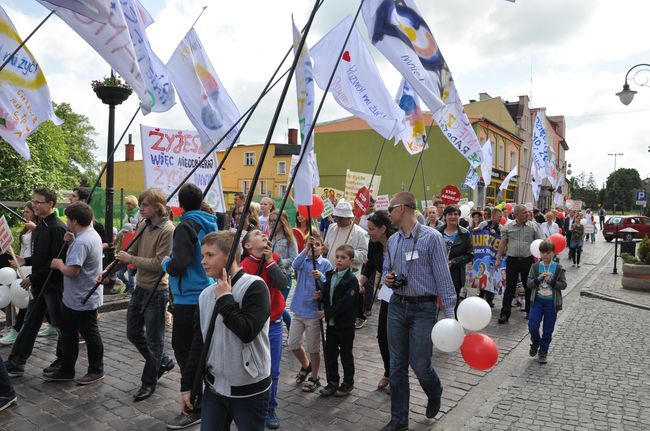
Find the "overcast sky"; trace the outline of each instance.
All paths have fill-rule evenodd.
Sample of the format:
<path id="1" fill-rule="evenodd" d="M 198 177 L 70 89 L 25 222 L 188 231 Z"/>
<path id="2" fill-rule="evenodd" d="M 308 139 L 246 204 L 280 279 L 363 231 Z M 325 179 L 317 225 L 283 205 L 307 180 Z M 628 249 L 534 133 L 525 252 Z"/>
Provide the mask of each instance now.
<path id="1" fill-rule="evenodd" d="M 513 102 L 522 94 L 532 95 L 532 107 L 546 107 L 547 115 L 565 115 L 567 123 L 566 140 L 570 148 L 567 157 L 575 175 L 582 171 L 593 172 L 600 185 L 613 169 L 614 161 L 607 153 L 625 153 L 618 160 L 618 167 L 635 167 L 643 178 L 650 175 L 650 90 L 631 83 L 631 87 L 640 92 L 629 106 L 623 106 L 614 94 L 621 90 L 626 70 L 636 63 L 650 63 L 647 25 L 650 1 L 574 0 L 517 0 L 516 4 L 503 0 L 419 0 L 418 4 L 433 33 L 452 72 L 460 95 L 465 103 L 484 92 Z M 306 23 L 313 2 L 309 0 L 250 0 L 234 2 L 201 0 L 141 0 L 156 21 L 147 31 L 154 50 L 165 63 L 204 5 L 209 6 L 195 28 L 222 81 L 242 113 L 252 104 L 291 43 L 291 13 L 300 28 Z M 54 102 L 70 102 L 75 111 L 87 115 L 97 130 L 98 158 L 105 160 L 108 109 L 92 93 L 90 82 L 111 73 L 108 64 L 61 20 L 54 16 L 27 43 L 46 76 Z M 326 0 L 317 15 L 307 43 L 312 46 L 347 14 L 354 14 L 358 5 L 356 1 Z M 25 37 L 49 11 L 33 0 L 2 0 L 3 6 L 21 35 Z M 131 129 L 136 144 L 136 158 L 140 153 L 138 124 L 179 129 L 193 129 L 179 103 L 168 112 L 138 117 Z M 276 89 L 263 103 L 240 139 L 245 143 L 261 143 L 265 138 L 279 93 Z M 286 127 L 298 127 L 293 83 L 275 132 L 273 142 L 286 142 Z M 370 46 L 387 87 L 394 93 L 400 81 L 399 73 Z M 134 95 L 117 109 L 116 134 L 120 134 L 138 105 Z M 349 115 L 328 98 L 319 122 Z M 365 38 L 368 32 L 360 16 L 358 26 Z M 642 85 L 648 75 L 638 74 L 637 80 Z M 123 160 L 123 151 L 118 150 L 117 160 Z"/>

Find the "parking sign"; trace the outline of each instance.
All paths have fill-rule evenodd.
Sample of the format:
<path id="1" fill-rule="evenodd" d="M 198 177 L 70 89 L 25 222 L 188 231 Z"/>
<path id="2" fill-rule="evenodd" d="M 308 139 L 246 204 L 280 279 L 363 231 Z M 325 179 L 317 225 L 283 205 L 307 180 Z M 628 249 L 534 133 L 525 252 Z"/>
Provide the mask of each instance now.
<path id="1" fill-rule="evenodd" d="M 636 205 L 643 206 L 645 206 L 647 202 L 647 192 L 643 191 L 637 191 L 636 196 Z"/>

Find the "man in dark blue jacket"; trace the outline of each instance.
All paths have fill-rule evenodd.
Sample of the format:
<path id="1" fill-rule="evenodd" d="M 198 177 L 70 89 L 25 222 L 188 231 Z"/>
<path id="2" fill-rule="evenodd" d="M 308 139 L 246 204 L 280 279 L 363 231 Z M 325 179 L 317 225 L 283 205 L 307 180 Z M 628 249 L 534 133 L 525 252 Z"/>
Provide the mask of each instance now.
<path id="1" fill-rule="evenodd" d="M 203 197 L 202 191 L 194 184 L 187 183 L 179 189 L 179 204 L 184 212 L 181 218 L 181 222 L 176 228 L 174 232 L 171 257 L 164 260 L 162 264 L 163 268 L 170 276 L 170 286 L 173 296 L 173 314 L 172 345 L 176 359 L 180 367 L 182 377 L 187 372 L 187 362 L 193 337 L 194 318 L 198 305 L 199 296 L 204 289 L 213 283 L 204 270 L 201 263 L 201 240 L 208 233 L 217 231 L 217 221 L 215 216 L 200 210 Z M 187 414 L 182 414 L 176 417 L 167 425 L 169 429 L 182 429 L 200 422 L 201 415 L 199 410 Z"/>

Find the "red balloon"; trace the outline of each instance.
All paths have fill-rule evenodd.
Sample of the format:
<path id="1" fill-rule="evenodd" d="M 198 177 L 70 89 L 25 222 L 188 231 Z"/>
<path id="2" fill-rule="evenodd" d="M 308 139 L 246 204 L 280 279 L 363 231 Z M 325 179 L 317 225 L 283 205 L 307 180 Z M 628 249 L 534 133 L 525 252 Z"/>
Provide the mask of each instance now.
<path id="1" fill-rule="evenodd" d="M 312 204 L 308 206 L 306 205 L 298 205 L 298 211 L 300 215 L 306 219 L 308 218 L 308 215 L 311 215 L 312 218 L 316 218 L 320 217 L 324 209 L 324 202 L 321 196 L 314 194 L 312 196 Z M 309 209 L 309 214 L 308 213 L 308 207 Z"/>
<path id="2" fill-rule="evenodd" d="M 500 225 L 505 225 L 507 222 L 507 220 L 505 216 L 502 216 L 500 220 Z"/>
<path id="3" fill-rule="evenodd" d="M 562 235 L 559 233 L 555 233 L 548 238 L 553 242 L 554 246 L 554 252 L 557 254 L 561 253 L 566 247 L 567 243 L 566 238 Z"/>
<path id="4" fill-rule="evenodd" d="M 464 337 L 464 339 L 460 349 L 463 358 L 470 367 L 480 370 L 488 370 L 494 366 L 498 359 L 498 349 L 496 344 L 492 338 L 482 333 L 470 333 Z"/>
<path id="5" fill-rule="evenodd" d="M 513 207 L 512 204 L 508 203 L 505 206 L 505 208 L 509 211 L 507 212 L 511 212 L 513 211 Z"/>
<path id="6" fill-rule="evenodd" d="M 558 212 L 556 215 L 557 218 L 563 219 L 564 217 L 564 213 L 562 212 Z"/>

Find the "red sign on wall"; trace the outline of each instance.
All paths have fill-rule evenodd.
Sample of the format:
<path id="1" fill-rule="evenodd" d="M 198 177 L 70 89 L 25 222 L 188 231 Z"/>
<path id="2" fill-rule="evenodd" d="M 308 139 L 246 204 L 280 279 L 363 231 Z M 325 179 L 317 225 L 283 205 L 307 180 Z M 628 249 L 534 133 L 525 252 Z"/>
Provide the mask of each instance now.
<path id="1" fill-rule="evenodd" d="M 445 205 L 451 205 L 459 203 L 461 197 L 461 193 L 458 187 L 451 185 L 446 185 L 442 190 L 440 195 L 440 199 L 442 200 Z"/>
<path id="2" fill-rule="evenodd" d="M 354 214 L 357 218 L 363 216 L 366 212 L 370 204 L 370 193 L 367 187 L 363 186 L 365 187 L 360 188 L 354 200 Z"/>

